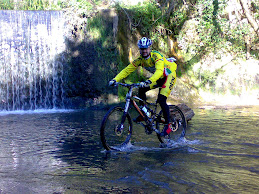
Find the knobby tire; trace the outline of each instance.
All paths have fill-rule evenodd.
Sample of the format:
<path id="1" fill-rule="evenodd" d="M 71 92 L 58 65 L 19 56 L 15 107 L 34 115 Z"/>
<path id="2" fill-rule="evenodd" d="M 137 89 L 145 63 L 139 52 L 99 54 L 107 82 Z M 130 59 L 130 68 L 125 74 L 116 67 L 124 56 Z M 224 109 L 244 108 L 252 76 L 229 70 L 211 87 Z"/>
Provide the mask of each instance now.
<path id="1" fill-rule="evenodd" d="M 103 119 L 100 130 L 100 135 L 103 146 L 106 150 L 117 150 L 128 143 L 130 140 L 132 133 L 132 120 L 129 114 L 127 113 L 125 121 L 122 126 L 124 126 L 122 130 L 119 130 L 121 123 L 122 117 L 124 113 L 124 109 L 121 107 L 117 106 L 112 108 L 106 113 L 106 114 Z"/>
<path id="2" fill-rule="evenodd" d="M 185 137 L 185 136 L 187 125 L 186 119 L 183 112 L 182 112 L 180 108 L 174 105 L 169 105 L 170 114 L 170 118 L 172 122 L 174 118 L 178 126 L 177 130 L 173 131 L 171 131 L 169 135 L 165 137 L 160 136 L 159 132 L 158 134 L 157 132 L 157 136 L 160 142 L 166 144 L 168 139 L 174 140 L 178 140 L 180 138 Z M 156 128 L 161 132 L 162 132 L 164 125 L 164 123 L 160 121 L 164 119 L 163 114 L 161 110 L 157 118 L 158 118 L 156 122 Z"/>

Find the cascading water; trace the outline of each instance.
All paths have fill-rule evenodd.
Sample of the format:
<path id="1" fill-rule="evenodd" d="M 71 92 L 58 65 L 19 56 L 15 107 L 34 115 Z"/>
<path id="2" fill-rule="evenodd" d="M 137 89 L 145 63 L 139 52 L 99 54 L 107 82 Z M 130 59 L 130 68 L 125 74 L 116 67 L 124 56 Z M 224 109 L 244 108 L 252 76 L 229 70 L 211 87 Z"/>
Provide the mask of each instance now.
<path id="1" fill-rule="evenodd" d="M 65 44 L 65 21 L 62 12 L 56 11 L 0 11 L 0 97 L 0 110 L 27 110 L 60 108 L 64 106 L 63 71 L 63 66 L 66 61 L 65 54 L 66 47 Z"/>

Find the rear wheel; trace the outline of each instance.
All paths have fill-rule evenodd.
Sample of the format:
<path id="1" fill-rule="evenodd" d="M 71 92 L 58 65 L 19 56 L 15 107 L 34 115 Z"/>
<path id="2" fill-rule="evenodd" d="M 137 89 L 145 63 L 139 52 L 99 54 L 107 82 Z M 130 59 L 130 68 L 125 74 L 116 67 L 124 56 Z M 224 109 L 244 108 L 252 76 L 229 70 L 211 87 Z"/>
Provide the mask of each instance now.
<path id="1" fill-rule="evenodd" d="M 103 146 L 106 150 L 115 150 L 127 144 L 130 140 L 132 133 L 132 121 L 130 115 L 127 113 L 124 123 L 121 123 L 123 118 L 124 110 L 122 107 L 112 107 L 106 114 L 103 119 L 100 130 L 100 135 Z"/>
<path id="2" fill-rule="evenodd" d="M 157 133 L 157 136 L 160 142 L 163 143 L 167 143 L 169 139 L 170 140 L 177 140 L 180 138 L 185 137 L 186 130 L 187 126 L 187 123 L 184 115 L 180 108 L 174 105 L 170 105 L 169 107 L 170 111 L 171 127 L 172 131 L 168 134 L 170 135 L 164 137 L 160 136 L 161 135 Z M 159 112 L 158 118 L 156 122 L 156 127 L 160 132 L 161 133 L 163 129 L 164 125 L 164 117 L 162 111 Z"/>

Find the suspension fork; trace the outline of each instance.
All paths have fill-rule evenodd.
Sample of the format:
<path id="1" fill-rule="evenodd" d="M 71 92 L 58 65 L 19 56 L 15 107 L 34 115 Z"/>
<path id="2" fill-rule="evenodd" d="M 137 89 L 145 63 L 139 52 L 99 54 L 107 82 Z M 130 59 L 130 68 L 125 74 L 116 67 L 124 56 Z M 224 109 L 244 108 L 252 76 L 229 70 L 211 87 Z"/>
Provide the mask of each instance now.
<path id="1" fill-rule="evenodd" d="M 131 100 L 132 92 L 133 88 L 130 88 L 126 96 L 126 101 L 124 110 L 120 126 L 121 131 L 122 130 L 124 126 L 124 123 L 126 119 L 128 112 Z"/>

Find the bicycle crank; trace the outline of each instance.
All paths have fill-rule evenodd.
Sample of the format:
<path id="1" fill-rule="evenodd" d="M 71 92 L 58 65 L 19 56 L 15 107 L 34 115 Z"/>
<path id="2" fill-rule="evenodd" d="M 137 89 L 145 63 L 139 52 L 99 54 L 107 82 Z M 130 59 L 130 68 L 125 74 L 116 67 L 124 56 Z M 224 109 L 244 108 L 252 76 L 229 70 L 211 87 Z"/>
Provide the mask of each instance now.
<path id="1" fill-rule="evenodd" d="M 145 133 L 149 135 L 152 134 L 153 131 L 151 127 L 147 125 L 145 125 Z"/>

